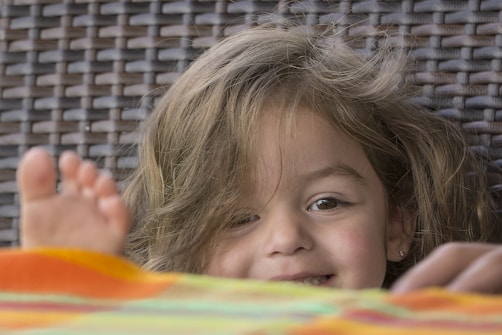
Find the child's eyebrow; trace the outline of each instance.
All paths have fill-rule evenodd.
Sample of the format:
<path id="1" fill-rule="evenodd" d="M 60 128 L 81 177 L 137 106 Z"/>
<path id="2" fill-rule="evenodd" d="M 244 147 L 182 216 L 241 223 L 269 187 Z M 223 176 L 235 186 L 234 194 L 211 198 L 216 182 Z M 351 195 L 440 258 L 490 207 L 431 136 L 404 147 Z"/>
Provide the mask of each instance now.
<path id="1" fill-rule="evenodd" d="M 334 166 L 330 166 L 309 172 L 305 174 L 301 175 L 301 180 L 302 179 L 308 182 L 318 179 L 320 179 L 331 176 L 342 176 L 352 178 L 358 182 L 364 183 L 365 181 L 364 177 L 352 167 L 345 164 L 339 164 Z"/>

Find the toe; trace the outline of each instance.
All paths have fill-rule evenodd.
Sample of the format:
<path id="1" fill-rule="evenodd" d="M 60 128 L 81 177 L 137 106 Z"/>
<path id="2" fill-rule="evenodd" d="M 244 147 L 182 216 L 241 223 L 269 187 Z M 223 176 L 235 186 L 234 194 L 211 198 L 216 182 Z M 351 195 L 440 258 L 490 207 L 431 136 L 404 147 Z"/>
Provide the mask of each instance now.
<path id="1" fill-rule="evenodd" d="M 113 180 L 109 175 L 105 173 L 101 173 L 97 179 L 96 180 L 94 187 L 94 191 L 97 196 L 106 197 L 111 196 L 117 194 L 117 188 L 116 184 Z"/>
<path id="2" fill-rule="evenodd" d="M 62 174 L 63 178 L 76 178 L 79 167 L 81 161 L 79 157 L 75 152 L 71 151 L 64 151 L 61 155 L 59 162 L 59 168 Z"/>
<path id="3" fill-rule="evenodd" d="M 61 173 L 62 183 L 62 192 L 66 194 L 78 194 L 79 190 L 79 186 L 77 180 L 77 175 L 80 167 L 81 161 L 80 157 L 76 153 L 72 151 L 66 151 L 61 154 L 59 161 L 59 168 Z"/>
<path id="4" fill-rule="evenodd" d="M 99 175 L 97 168 L 94 162 L 86 160 L 82 162 L 80 168 L 78 172 L 77 178 L 79 183 L 82 187 L 91 188 L 93 188 L 96 181 Z"/>
<path id="5" fill-rule="evenodd" d="M 18 185 L 21 196 L 21 201 L 23 202 L 52 195 L 56 193 L 56 175 L 51 156 L 44 150 L 40 148 L 32 148 L 24 155 L 19 164 L 17 175 Z"/>

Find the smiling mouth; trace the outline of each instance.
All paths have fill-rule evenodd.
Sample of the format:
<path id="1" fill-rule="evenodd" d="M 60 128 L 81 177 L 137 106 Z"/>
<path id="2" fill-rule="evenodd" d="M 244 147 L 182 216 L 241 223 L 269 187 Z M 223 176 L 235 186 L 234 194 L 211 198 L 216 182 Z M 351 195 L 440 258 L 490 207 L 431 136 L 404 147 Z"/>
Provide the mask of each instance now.
<path id="1" fill-rule="evenodd" d="M 303 278 L 298 278 L 300 279 L 293 280 L 293 282 L 302 284 L 307 285 L 319 286 L 323 284 L 329 280 L 332 276 L 333 275 L 325 275 L 321 276 L 315 276 Z"/>

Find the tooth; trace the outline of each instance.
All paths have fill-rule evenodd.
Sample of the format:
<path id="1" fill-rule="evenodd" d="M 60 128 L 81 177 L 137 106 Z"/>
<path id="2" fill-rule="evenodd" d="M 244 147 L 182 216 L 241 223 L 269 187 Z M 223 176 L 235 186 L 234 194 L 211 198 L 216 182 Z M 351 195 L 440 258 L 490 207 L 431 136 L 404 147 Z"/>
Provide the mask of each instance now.
<path id="1" fill-rule="evenodd" d="M 318 276 L 316 277 L 312 277 L 306 278 L 298 282 L 308 285 L 312 285 L 316 286 L 319 285 L 324 282 L 328 279 L 328 276 Z"/>

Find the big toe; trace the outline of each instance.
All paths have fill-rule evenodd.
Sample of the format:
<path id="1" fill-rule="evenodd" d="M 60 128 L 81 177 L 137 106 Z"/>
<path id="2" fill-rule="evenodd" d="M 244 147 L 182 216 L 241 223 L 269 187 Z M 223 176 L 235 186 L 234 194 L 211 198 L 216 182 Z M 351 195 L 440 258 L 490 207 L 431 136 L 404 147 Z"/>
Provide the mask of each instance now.
<path id="1" fill-rule="evenodd" d="M 56 175 L 51 157 L 46 151 L 40 148 L 33 148 L 26 152 L 18 165 L 17 179 L 20 195 L 23 202 L 51 195 L 56 192 Z"/>

